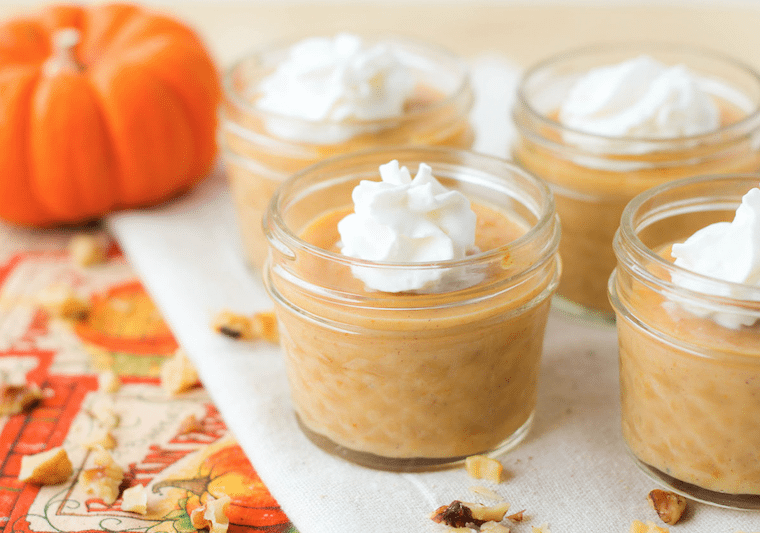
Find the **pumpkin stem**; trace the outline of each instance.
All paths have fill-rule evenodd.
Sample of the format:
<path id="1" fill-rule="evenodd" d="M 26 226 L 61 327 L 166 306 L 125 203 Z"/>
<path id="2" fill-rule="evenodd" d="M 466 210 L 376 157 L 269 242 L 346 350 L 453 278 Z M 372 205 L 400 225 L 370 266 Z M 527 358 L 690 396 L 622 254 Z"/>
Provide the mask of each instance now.
<path id="1" fill-rule="evenodd" d="M 52 76 L 64 71 L 80 72 L 85 68 L 77 59 L 75 55 L 75 48 L 80 40 L 80 32 L 78 29 L 69 27 L 56 31 L 53 36 L 53 50 L 51 55 L 43 66 L 43 72 L 48 76 Z"/>

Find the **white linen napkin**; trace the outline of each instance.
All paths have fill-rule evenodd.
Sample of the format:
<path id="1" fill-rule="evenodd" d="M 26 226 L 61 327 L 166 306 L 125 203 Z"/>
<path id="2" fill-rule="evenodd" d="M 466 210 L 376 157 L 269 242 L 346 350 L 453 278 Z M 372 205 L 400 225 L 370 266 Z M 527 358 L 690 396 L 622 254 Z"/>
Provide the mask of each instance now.
<path id="1" fill-rule="evenodd" d="M 212 317 L 223 308 L 249 314 L 272 306 L 257 275 L 244 266 L 230 196 L 221 169 L 208 180 L 186 197 L 157 209 L 119 213 L 109 217 L 107 223 L 180 342 L 194 362 L 211 397 L 268 488 L 301 533 L 384 533 L 439 532 L 444 529 L 427 518 L 434 509 L 455 499 L 489 503 L 469 490 L 474 485 L 486 485 L 512 504 L 512 511 L 526 510 L 526 522 L 511 525 L 513 533 L 532 532 L 531 527 L 548 523 L 553 533 L 627 533 L 633 519 L 658 521 L 645 499 L 655 484 L 640 473 L 627 453 L 619 429 L 617 342 L 614 327 L 581 323 L 552 310 L 546 337 L 535 424 L 526 441 L 500 458 L 509 475 L 498 485 L 469 478 L 462 468 L 426 473 L 392 473 L 367 469 L 326 454 L 304 438 L 293 417 L 280 349 L 263 343 L 234 342 L 211 332 Z M 519 70 L 499 56 L 475 60 L 473 73 L 476 101 L 473 111 L 477 150 L 505 157 L 511 132 L 508 115 Z M 760 515 L 694 504 L 688 518 L 673 530 L 684 533 L 759 531 Z"/>

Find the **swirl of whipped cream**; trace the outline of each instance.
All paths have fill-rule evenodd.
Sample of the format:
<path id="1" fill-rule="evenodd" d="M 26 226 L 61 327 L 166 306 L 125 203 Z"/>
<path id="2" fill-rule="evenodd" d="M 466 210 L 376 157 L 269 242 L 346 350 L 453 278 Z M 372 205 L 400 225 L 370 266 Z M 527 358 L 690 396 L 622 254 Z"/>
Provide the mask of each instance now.
<path id="1" fill-rule="evenodd" d="M 675 259 L 675 264 L 693 272 L 725 281 L 760 287 L 760 188 L 753 188 L 744 196 L 732 222 L 721 222 L 709 225 L 696 232 L 683 243 L 674 244 L 671 253 Z M 688 306 L 687 310 L 699 316 L 709 317 L 724 326 L 735 329 L 742 325 L 750 326 L 757 320 L 753 317 L 732 313 L 713 312 L 705 309 Z M 688 289 L 716 295 L 741 298 L 738 288 L 728 287 L 722 292 L 718 291 L 714 285 L 701 283 L 694 278 L 674 274 L 672 278 L 673 283 Z"/>
<path id="2" fill-rule="evenodd" d="M 592 69 L 575 82 L 559 110 L 559 119 L 562 124 L 577 131 L 608 137 L 673 138 L 702 134 L 717 129 L 720 125 L 720 112 L 712 97 L 703 87 L 703 81 L 684 65 L 668 66 L 646 55 L 642 55 L 621 63 Z M 572 135 L 568 133 L 565 141 L 572 142 Z"/>
<path id="3" fill-rule="evenodd" d="M 461 259 L 477 251 L 475 244 L 476 216 L 467 197 L 457 191 L 447 189 L 433 176 L 431 166 L 421 163 L 413 180 L 407 167 L 399 167 L 398 161 L 394 160 L 379 167 L 382 181 L 363 180 L 353 191 L 354 211 L 337 223 L 341 241 L 341 252 L 346 256 L 378 262 L 419 263 Z M 415 269 L 399 269 L 364 267 L 354 267 L 351 271 L 369 288 L 389 292 L 428 290 L 446 276 L 446 269 L 435 268 Z"/>
<path id="4" fill-rule="evenodd" d="M 389 118 L 403 114 L 405 103 L 415 89 L 415 77 L 401 59 L 396 49 L 389 43 L 379 43 L 370 46 L 357 36 L 349 34 L 338 34 L 332 38 L 320 37 L 310 38 L 297 43 L 290 48 L 287 56 L 268 77 L 262 80 L 258 89 L 260 96 L 255 102 L 257 108 L 277 115 L 291 117 L 318 124 L 295 124 L 291 121 L 273 118 L 267 121 L 267 127 L 273 134 L 286 139 L 324 144 L 342 142 L 365 130 L 352 122 Z"/>

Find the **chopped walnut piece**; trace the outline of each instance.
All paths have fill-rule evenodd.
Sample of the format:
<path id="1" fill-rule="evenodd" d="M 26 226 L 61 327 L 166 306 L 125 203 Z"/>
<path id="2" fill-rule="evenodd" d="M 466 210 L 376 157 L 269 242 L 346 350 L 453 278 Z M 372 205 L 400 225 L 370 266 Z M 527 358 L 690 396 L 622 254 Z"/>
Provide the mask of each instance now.
<path id="1" fill-rule="evenodd" d="M 510 533 L 510 528 L 507 527 L 497 522 L 490 521 L 482 524 L 480 528 L 481 533 Z"/>
<path id="2" fill-rule="evenodd" d="M 21 458 L 21 465 L 18 480 L 41 485 L 53 485 L 64 482 L 70 477 L 73 472 L 73 466 L 64 447 L 57 447 L 37 454 L 26 455 Z"/>
<path id="3" fill-rule="evenodd" d="M 276 317 L 273 311 L 267 311 L 265 312 L 258 312 L 253 315 L 252 319 L 253 331 L 255 336 L 271 343 L 279 343 L 279 331 Z"/>
<path id="4" fill-rule="evenodd" d="M 176 395 L 194 388 L 199 382 L 198 375 L 194 367 L 184 351 L 180 348 L 169 358 L 161 365 L 160 374 L 161 386 L 171 395 Z"/>
<path id="5" fill-rule="evenodd" d="M 92 494 L 96 497 L 101 499 L 105 504 L 110 505 L 114 503 L 118 497 L 119 493 L 119 487 L 123 479 L 124 475 L 123 469 L 116 463 L 109 452 L 100 446 L 93 453 L 94 462 L 95 466 L 84 470 L 80 473 L 79 480 L 83 485 L 87 493 Z"/>
<path id="6" fill-rule="evenodd" d="M 237 340 L 243 340 L 262 339 L 272 343 L 279 343 L 279 336 L 276 318 L 273 311 L 258 312 L 249 317 L 245 315 L 240 314 L 227 310 L 222 310 L 214 319 L 212 323 L 212 328 L 217 332 Z"/>
<path id="7" fill-rule="evenodd" d="M 117 374 L 112 370 L 107 371 L 103 372 L 98 375 L 98 388 L 99 392 L 109 393 L 113 393 L 118 391 L 121 386 L 121 382 Z"/>
<path id="8" fill-rule="evenodd" d="M 44 396 L 43 391 L 35 384 L 9 384 L 0 379 L 0 416 L 19 414 L 25 410 L 32 407 L 40 401 Z"/>
<path id="9" fill-rule="evenodd" d="M 210 494 L 205 504 L 193 510 L 190 517 L 192 526 L 196 529 L 209 529 L 209 533 L 224 533 L 228 530 L 229 522 L 226 513 L 231 500 L 227 494 L 219 498 L 213 498 Z"/>
<path id="10" fill-rule="evenodd" d="M 486 522 L 491 521 L 500 522 L 510 507 L 506 501 L 493 506 L 487 506 L 477 503 L 462 502 L 458 500 L 454 500 L 449 506 L 442 506 L 433 512 L 430 517 L 433 521 L 445 524 L 452 527 L 462 527 L 471 524 L 479 526 Z"/>
<path id="11" fill-rule="evenodd" d="M 138 484 L 124 490 L 122 497 L 121 509 L 128 512 L 132 512 L 143 515 L 147 514 L 147 503 L 148 493 L 144 485 Z"/>
<path id="12" fill-rule="evenodd" d="M 202 424 L 195 415 L 191 414 L 184 419 L 180 424 L 178 431 L 178 435 L 183 435 L 195 432 L 201 431 L 203 428 Z"/>
<path id="13" fill-rule="evenodd" d="M 516 522 L 521 522 L 525 519 L 524 518 L 525 509 L 521 510 L 521 511 L 508 515 L 506 518 L 511 521 Z"/>
<path id="14" fill-rule="evenodd" d="M 652 522 L 648 520 L 645 524 L 638 520 L 634 520 L 631 525 L 630 533 L 669 533 L 669 529 L 657 526 Z"/>
<path id="15" fill-rule="evenodd" d="M 490 521 L 494 521 L 498 522 L 502 520 L 509 509 L 510 504 L 506 502 L 501 502 L 491 506 L 487 506 L 479 503 L 470 503 L 464 502 L 462 503 L 470 508 L 472 512 L 473 518 L 482 522 Z"/>
<path id="16" fill-rule="evenodd" d="M 469 489 L 473 493 L 491 500 L 498 501 L 502 501 L 503 499 L 501 496 L 491 489 L 481 486 L 473 486 Z"/>
<path id="17" fill-rule="evenodd" d="M 551 532 L 547 523 L 545 523 L 541 525 L 537 527 L 538 526 L 532 526 L 532 533 L 551 533 Z"/>
<path id="18" fill-rule="evenodd" d="M 430 517 L 435 522 L 444 524 L 451 527 L 464 527 L 468 524 L 473 524 L 480 525 L 480 523 L 476 522 L 472 515 L 472 510 L 460 501 L 454 500 L 451 504 L 442 506 L 435 510 Z"/>
<path id="19" fill-rule="evenodd" d="M 120 418 L 114 408 L 113 400 L 108 395 L 99 394 L 93 402 L 90 409 L 90 413 L 105 429 L 111 429 L 118 426 Z"/>
<path id="20" fill-rule="evenodd" d="M 50 286 L 42 292 L 39 297 L 40 303 L 53 316 L 69 320 L 80 320 L 86 317 L 90 311 L 90 304 L 86 301 L 78 297 L 75 291 L 70 286 L 63 284 Z"/>
<path id="21" fill-rule="evenodd" d="M 485 479 L 500 484 L 503 468 L 502 464 L 497 460 L 481 455 L 474 455 L 465 458 L 465 468 L 470 477 L 478 479 Z"/>
<path id="22" fill-rule="evenodd" d="M 687 500 L 682 496 L 673 492 L 655 489 L 649 493 L 647 498 L 651 506 L 657 513 L 660 519 L 666 524 L 673 525 L 679 521 L 687 506 Z"/>
<path id="23" fill-rule="evenodd" d="M 111 450 L 116 448 L 116 440 L 112 433 L 109 430 L 109 429 L 98 424 L 89 433 L 79 440 L 79 443 L 84 447 L 90 449 L 96 449 L 100 447 L 107 450 Z"/>
<path id="24" fill-rule="evenodd" d="M 71 259 L 75 264 L 83 267 L 87 267 L 102 263 L 106 261 L 108 243 L 105 237 L 97 236 L 89 234 L 77 234 L 69 242 L 68 248 Z"/>
<path id="25" fill-rule="evenodd" d="M 212 327 L 216 332 L 237 340 L 250 340 L 255 337 L 252 320 L 247 316 L 243 315 L 227 310 L 223 310 L 215 317 L 212 323 Z"/>

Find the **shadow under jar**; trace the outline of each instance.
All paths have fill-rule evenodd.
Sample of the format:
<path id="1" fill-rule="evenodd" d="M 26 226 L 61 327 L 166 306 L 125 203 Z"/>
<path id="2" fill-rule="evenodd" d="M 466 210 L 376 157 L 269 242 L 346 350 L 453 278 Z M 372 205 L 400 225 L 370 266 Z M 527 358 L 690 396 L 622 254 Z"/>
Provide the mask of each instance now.
<path id="1" fill-rule="evenodd" d="M 731 175 L 687 179 L 665 184 L 636 197 L 624 211 L 614 246 L 619 263 L 609 281 L 609 297 L 617 315 L 623 436 L 638 465 L 655 480 L 693 499 L 728 507 L 760 509 L 760 347 L 760 287 L 728 282 L 696 274 L 673 264 L 669 249 L 673 243 L 684 241 L 696 231 L 714 222 L 731 221 L 744 193 L 760 184 L 760 175 Z M 739 325 L 738 318 L 752 325 Z"/>
<path id="2" fill-rule="evenodd" d="M 512 156 L 516 163 L 549 183 L 554 195 L 563 233 L 560 249 L 564 273 L 558 291 L 560 306 L 575 314 L 605 321 L 614 319 L 607 296 L 607 281 L 615 265 L 612 241 L 625 205 L 639 193 L 665 182 L 700 174 L 755 172 L 760 169 L 760 78 L 756 72 L 742 63 L 712 52 L 684 47 L 650 44 L 632 44 L 582 49 L 565 53 L 542 62 L 527 71 L 520 83 L 513 115 L 518 135 L 512 147 Z M 698 135 L 673 138 L 616 137 L 597 135 L 568 128 L 559 121 L 559 110 L 574 83 L 590 70 L 605 65 L 615 65 L 644 53 L 665 65 L 684 65 L 698 78 L 700 86 L 716 103 L 720 113 L 720 128 Z"/>
<path id="3" fill-rule="evenodd" d="M 504 160 L 465 151 L 430 148 L 401 148 L 360 153 L 332 159 L 305 170 L 284 183 L 273 198 L 264 220 L 271 251 L 264 272 L 265 285 L 275 304 L 294 409 L 305 434 L 320 447 L 349 460 L 374 468 L 394 470 L 419 470 L 454 464 L 473 454 L 505 451 L 526 436 L 535 410 L 540 358 L 550 301 L 561 273 L 558 255 L 559 227 L 551 195 L 544 183 Z M 476 243 L 482 251 L 463 259 L 425 263 L 392 263 L 361 260 L 342 255 L 337 248 L 337 221 L 353 210 L 351 192 L 361 179 L 379 181 L 378 167 L 395 158 L 414 173 L 421 162 L 430 165 L 434 176 L 446 187 L 467 195 L 478 217 Z M 386 292 L 368 289 L 353 274 L 352 269 L 442 274 L 452 281 L 425 292 Z"/>
<path id="4" fill-rule="evenodd" d="M 401 115 L 373 120 L 317 121 L 282 115 L 260 109 L 256 106 L 261 84 L 283 62 L 294 42 L 264 50 L 246 57 L 233 66 L 224 77 L 224 101 L 221 109 L 220 144 L 238 218 L 245 256 L 251 266 L 260 270 L 267 253 L 267 243 L 261 228 L 261 220 L 273 192 L 289 175 L 326 158 L 377 147 L 400 145 L 444 146 L 467 149 L 471 147 L 474 137 L 469 118 L 473 98 L 468 69 L 464 61 L 447 51 L 434 46 L 393 37 L 364 39 L 368 45 L 382 43 L 391 46 L 401 61 L 414 77 L 415 88 Z M 301 140 L 287 136 L 285 132 L 301 132 L 311 140 Z M 354 132 L 346 138 L 342 132 L 347 128 Z"/>

